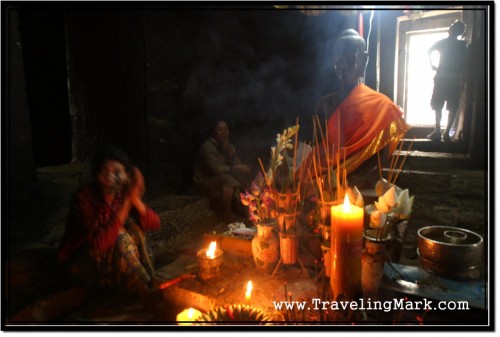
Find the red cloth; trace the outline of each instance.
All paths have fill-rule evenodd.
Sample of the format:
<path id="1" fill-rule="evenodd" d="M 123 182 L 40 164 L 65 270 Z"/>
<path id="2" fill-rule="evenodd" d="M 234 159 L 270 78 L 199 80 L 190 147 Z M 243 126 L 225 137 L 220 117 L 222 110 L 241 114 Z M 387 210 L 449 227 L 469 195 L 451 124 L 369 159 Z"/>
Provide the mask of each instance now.
<path id="1" fill-rule="evenodd" d="M 340 147 L 345 148 L 347 156 L 361 149 L 368 144 L 387 127 L 394 121 L 402 118 L 402 111 L 386 96 L 374 90 L 363 84 L 358 84 L 351 92 L 348 96 L 337 108 L 327 123 L 327 130 L 329 143 L 334 145 L 337 152 L 339 145 L 339 130 L 342 130 L 340 136 Z M 340 128 L 338 126 L 340 118 Z"/>
<path id="2" fill-rule="evenodd" d="M 100 252 L 105 252 L 115 244 L 121 224 L 118 217 L 117 212 L 123 206 L 124 200 L 123 195 L 117 195 L 114 202 L 111 206 L 106 203 L 101 196 L 95 185 L 89 185 L 79 190 L 76 195 L 72 203 L 66 226 L 66 231 L 60 243 L 57 254 L 59 262 L 63 262 L 75 252 L 79 248 L 88 242 L 90 250 L 96 250 Z M 160 229 L 161 224 L 159 216 L 153 210 L 146 206 L 146 214 L 138 217 L 142 229 L 151 231 Z"/>

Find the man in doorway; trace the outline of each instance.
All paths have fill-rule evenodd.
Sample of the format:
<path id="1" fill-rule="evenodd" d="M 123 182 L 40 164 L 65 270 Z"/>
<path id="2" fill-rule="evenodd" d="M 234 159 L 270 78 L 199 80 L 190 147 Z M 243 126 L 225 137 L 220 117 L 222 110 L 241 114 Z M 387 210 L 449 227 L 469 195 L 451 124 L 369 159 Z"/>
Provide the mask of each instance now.
<path id="1" fill-rule="evenodd" d="M 457 20 L 449 27 L 449 37 L 438 41 L 430 47 L 428 53 L 431 66 L 436 72 L 434 79 L 434 87 L 430 105 L 435 112 L 435 130 L 427 136 L 428 139 L 441 141 L 441 125 L 442 111 L 446 100 L 448 113 L 448 121 L 442 137 L 443 141 L 449 141 L 450 137 L 449 133 L 455 119 L 459 105 L 459 100 L 462 87 L 467 50 L 465 41 L 457 39 L 465 32 L 465 25 L 461 20 Z M 437 51 L 440 55 L 438 67 L 433 63 L 432 53 Z"/>

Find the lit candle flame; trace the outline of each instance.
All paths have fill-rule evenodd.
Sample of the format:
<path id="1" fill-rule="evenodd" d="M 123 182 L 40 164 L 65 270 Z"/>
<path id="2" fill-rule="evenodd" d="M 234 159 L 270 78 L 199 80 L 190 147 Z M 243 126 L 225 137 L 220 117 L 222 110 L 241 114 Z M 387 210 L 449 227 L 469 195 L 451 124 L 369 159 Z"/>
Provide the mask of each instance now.
<path id="1" fill-rule="evenodd" d="M 216 245 L 216 241 L 212 241 L 210 244 L 209 248 L 206 252 L 206 255 L 207 257 L 212 259 L 215 258 Z"/>
<path id="2" fill-rule="evenodd" d="M 251 296 L 251 293 L 253 288 L 252 281 L 248 281 L 247 286 L 247 290 L 245 294 L 245 297 L 247 301 L 250 300 Z"/>
<path id="3" fill-rule="evenodd" d="M 350 202 L 347 194 L 346 193 L 344 200 L 343 209 L 345 212 L 349 212 L 351 208 Z"/>
<path id="4" fill-rule="evenodd" d="M 183 310 L 183 311 L 177 315 L 177 319 L 178 325 L 190 325 L 194 324 L 192 322 L 196 321 L 199 317 L 201 317 L 202 313 L 196 309 L 192 308 L 191 308 Z"/>

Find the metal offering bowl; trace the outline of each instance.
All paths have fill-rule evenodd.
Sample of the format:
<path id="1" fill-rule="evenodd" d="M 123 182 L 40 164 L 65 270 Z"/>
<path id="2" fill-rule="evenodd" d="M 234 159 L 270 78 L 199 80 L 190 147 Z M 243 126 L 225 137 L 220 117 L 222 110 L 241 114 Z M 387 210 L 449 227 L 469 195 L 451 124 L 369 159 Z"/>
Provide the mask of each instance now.
<path id="1" fill-rule="evenodd" d="M 471 231 L 462 228 L 443 226 L 428 226 L 418 230 L 418 253 L 421 258 L 424 269 L 447 276 L 461 275 L 465 272 L 473 269 L 477 269 L 480 264 L 484 249 L 484 240 L 480 235 Z"/>

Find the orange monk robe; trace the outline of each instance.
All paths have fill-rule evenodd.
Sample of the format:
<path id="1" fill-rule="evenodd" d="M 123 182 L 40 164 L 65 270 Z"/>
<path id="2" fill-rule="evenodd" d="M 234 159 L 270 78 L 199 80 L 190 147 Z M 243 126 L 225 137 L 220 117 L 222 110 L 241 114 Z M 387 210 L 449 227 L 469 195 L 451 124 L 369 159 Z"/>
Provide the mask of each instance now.
<path id="1" fill-rule="evenodd" d="M 336 165 L 336 154 L 340 147 L 340 163 L 344 167 L 344 155 L 346 172 L 351 173 L 365 161 L 389 144 L 389 155 L 395 150 L 398 141 L 402 139 L 409 127 L 403 119 L 401 110 L 386 96 L 374 90 L 363 84 L 358 84 L 337 108 L 327 122 L 327 134 L 328 144 L 319 144 L 317 148 L 321 153 L 321 172 L 317 174 L 324 174 L 325 170 L 326 158 L 330 161 L 330 167 Z M 329 156 L 325 156 L 326 149 Z"/>

